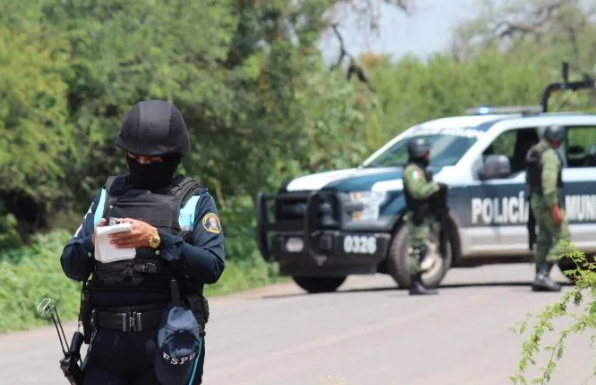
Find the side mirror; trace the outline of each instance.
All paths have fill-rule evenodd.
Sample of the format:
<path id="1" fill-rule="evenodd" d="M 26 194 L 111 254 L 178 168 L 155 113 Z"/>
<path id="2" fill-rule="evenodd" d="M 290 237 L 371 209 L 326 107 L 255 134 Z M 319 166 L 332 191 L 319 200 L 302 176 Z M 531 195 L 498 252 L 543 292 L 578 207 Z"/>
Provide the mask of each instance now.
<path id="1" fill-rule="evenodd" d="M 509 176 L 511 173 L 511 165 L 509 160 L 506 156 L 502 155 L 489 155 L 485 160 L 483 168 L 479 172 L 479 176 L 481 180 L 494 179 L 503 178 Z"/>

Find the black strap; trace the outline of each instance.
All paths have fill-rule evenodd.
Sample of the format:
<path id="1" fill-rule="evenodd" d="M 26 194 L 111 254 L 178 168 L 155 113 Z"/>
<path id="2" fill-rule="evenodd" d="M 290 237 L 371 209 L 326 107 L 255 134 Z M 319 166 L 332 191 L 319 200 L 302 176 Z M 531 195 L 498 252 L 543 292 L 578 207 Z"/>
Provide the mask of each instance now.
<path id="1" fill-rule="evenodd" d="M 126 176 L 124 175 L 117 175 L 113 176 L 109 176 L 106 182 L 105 188 L 107 193 L 110 195 L 117 195 L 118 191 L 123 189 L 126 183 Z"/>
<path id="2" fill-rule="evenodd" d="M 171 273 L 170 274 L 170 291 L 172 304 L 176 305 L 177 306 L 183 306 L 180 293 L 180 288 L 177 280 L 173 277 Z"/>
<path id="3" fill-rule="evenodd" d="M 159 328 L 163 314 L 163 310 L 136 312 L 114 312 L 97 310 L 95 313 L 94 319 L 95 327 L 115 330 L 119 330 L 125 332 L 136 331 L 140 331 Z"/>
<path id="4" fill-rule="evenodd" d="M 177 181 L 173 187 L 169 190 L 168 195 L 174 196 L 178 194 L 182 191 L 181 195 L 181 199 L 178 205 L 181 207 L 193 196 L 196 191 L 207 188 L 203 184 L 196 180 L 192 178 L 184 176 L 180 176 L 181 180 Z"/>

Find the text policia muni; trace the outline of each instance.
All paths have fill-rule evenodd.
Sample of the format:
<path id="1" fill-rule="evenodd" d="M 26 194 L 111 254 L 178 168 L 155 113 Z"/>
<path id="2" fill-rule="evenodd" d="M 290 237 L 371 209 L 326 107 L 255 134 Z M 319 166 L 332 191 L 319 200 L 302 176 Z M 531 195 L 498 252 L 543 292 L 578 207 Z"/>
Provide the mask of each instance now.
<path id="1" fill-rule="evenodd" d="M 527 223 L 529 212 L 529 206 L 523 191 L 517 195 L 498 198 L 472 198 L 471 203 L 471 214 L 472 224 L 523 224 Z M 565 210 L 568 221 L 596 221 L 596 195 L 567 195 L 565 198 Z"/>

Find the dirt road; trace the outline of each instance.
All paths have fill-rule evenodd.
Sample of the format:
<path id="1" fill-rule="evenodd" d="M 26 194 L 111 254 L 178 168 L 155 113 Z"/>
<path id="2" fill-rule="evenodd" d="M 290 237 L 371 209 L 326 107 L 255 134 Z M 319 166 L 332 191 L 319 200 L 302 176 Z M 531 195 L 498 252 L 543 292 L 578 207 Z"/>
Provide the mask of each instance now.
<path id="1" fill-rule="evenodd" d="M 350 278 L 337 293 L 308 296 L 293 284 L 277 285 L 234 296 L 218 298 L 211 301 L 212 319 L 208 326 L 205 385 L 497 385 L 510 384 L 509 376 L 514 373 L 521 351 L 523 339 L 509 330 L 529 312 L 539 311 L 560 297 L 560 293 L 533 293 L 528 289 L 533 267 L 528 264 L 451 270 L 438 297 L 409 297 L 406 291 L 398 291 L 390 279 L 384 276 Z M 57 336 L 53 327 L 0 336 L 0 385 L 67 384 L 57 365 L 60 354 Z M 595 360 L 593 352 L 589 348 L 589 337 L 579 336 L 570 338 L 562 363 L 551 384 L 578 384 L 588 376 Z M 66 324 L 69 337 L 74 330 L 74 324 Z M 563 278 L 557 269 L 555 276 L 563 283 Z M 546 363 L 544 354 L 540 365 Z"/>

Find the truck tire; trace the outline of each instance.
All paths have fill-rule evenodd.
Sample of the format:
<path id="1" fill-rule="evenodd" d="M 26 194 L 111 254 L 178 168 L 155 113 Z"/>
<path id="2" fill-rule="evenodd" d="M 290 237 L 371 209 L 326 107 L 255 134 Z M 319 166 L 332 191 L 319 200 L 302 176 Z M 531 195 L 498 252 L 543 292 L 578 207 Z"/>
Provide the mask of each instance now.
<path id="1" fill-rule="evenodd" d="M 400 226 L 395 233 L 390 245 L 387 258 L 387 270 L 389 274 L 397 284 L 400 289 L 405 289 L 409 288 L 411 284 L 408 266 L 408 256 L 410 248 L 408 242 L 409 237 L 405 226 Z M 433 261 L 433 266 L 421 276 L 425 285 L 430 288 L 434 288 L 438 287 L 446 275 L 451 266 L 453 259 L 452 247 L 450 243 L 446 246 L 447 251 L 447 255 L 442 258 L 438 250 L 439 242 L 435 232 L 432 231 L 427 242 L 428 252 L 426 259 Z"/>
<path id="2" fill-rule="evenodd" d="M 293 276 L 293 279 L 297 285 L 309 293 L 319 293 L 332 292 L 339 288 L 343 284 L 347 277 L 348 276 L 330 277 L 315 277 Z"/>

